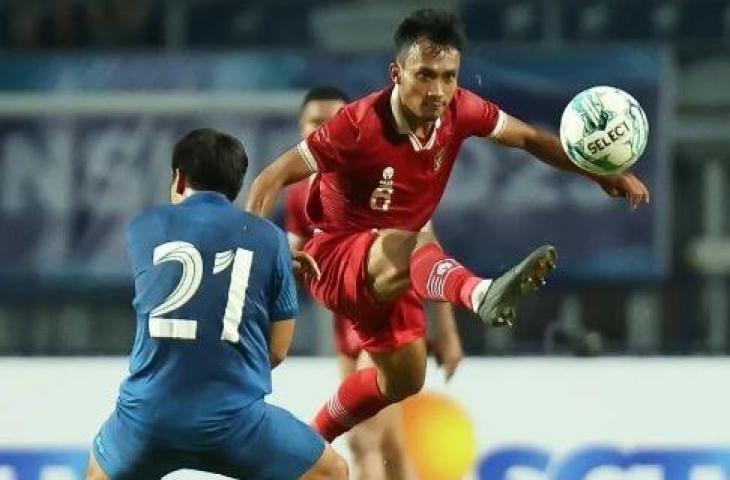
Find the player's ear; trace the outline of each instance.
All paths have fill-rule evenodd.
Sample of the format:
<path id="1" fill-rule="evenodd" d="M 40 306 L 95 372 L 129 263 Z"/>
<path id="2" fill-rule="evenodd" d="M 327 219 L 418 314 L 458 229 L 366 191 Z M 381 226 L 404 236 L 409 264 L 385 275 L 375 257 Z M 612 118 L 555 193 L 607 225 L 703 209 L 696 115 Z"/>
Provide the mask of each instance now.
<path id="1" fill-rule="evenodd" d="M 400 77 L 401 73 L 400 66 L 396 63 L 398 62 L 391 62 L 389 66 L 389 75 L 391 79 L 394 84 L 399 84 L 400 82 Z"/>
<path id="2" fill-rule="evenodd" d="M 175 169 L 175 177 L 173 181 L 174 183 L 174 191 L 179 195 L 183 195 L 185 191 L 187 183 L 187 179 L 186 174 L 178 169 Z"/>

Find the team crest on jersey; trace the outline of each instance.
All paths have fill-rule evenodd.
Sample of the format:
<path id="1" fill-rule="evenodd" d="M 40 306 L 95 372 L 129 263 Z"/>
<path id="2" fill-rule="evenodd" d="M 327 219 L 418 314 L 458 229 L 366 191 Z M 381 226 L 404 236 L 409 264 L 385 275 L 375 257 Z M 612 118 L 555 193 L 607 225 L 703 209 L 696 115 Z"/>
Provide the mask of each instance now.
<path id="1" fill-rule="evenodd" d="M 370 200 L 370 205 L 373 210 L 378 210 L 387 211 L 389 208 L 394 190 L 393 186 L 394 182 L 393 178 L 394 178 L 395 171 L 393 167 L 389 166 L 383 170 L 382 177 L 377 188 L 372 192 Z"/>

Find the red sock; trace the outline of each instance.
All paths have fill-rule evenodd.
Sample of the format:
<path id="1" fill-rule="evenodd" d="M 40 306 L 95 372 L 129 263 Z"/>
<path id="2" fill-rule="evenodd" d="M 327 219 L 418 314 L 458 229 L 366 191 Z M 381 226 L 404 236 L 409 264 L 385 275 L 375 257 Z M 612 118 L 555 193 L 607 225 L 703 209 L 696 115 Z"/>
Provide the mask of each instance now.
<path id="1" fill-rule="evenodd" d="M 477 285 L 482 279 L 476 276 L 457 261 L 449 256 L 436 244 L 430 243 L 414 251 L 411 256 L 410 271 L 411 282 L 415 290 L 423 299 L 435 301 L 446 301 L 452 304 L 472 309 L 471 300 L 472 293 Z"/>
<path id="2" fill-rule="evenodd" d="M 383 396 L 377 383 L 377 370 L 372 367 L 366 369 L 358 370 L 344 379 L 335 395 L 320 409 L 312 423 L 313 428 L 325 438 L 328 442 L 332 442 L 335 438 L 349 430 L 357 424 L 373 416 L 392 402 Z"/>

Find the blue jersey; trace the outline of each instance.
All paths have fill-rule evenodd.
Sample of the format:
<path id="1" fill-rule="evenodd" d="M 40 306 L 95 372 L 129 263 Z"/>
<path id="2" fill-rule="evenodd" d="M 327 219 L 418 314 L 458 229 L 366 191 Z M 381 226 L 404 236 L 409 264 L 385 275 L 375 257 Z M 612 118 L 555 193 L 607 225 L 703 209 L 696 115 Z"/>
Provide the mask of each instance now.
<path id="1" fill-rule="evenodd" d="M 297 302 L 289 249 L 283 232 L 268 221 L 241 211 L 218 193 L 199 191 L 180 204 L 152 208 L 134 219 L 128 229 L 127 241 L 135 282 L 136 337 L 130 360 L 130 376 L 122 385 L 118 402 L 118 414 L 135 428 L 150 432 L 161 440 L 193 446 L 203 446 L 218 441 L 234 428 L 244 409 L 271 392 L 269 345 L 271 323 L 297 316 Z"/>

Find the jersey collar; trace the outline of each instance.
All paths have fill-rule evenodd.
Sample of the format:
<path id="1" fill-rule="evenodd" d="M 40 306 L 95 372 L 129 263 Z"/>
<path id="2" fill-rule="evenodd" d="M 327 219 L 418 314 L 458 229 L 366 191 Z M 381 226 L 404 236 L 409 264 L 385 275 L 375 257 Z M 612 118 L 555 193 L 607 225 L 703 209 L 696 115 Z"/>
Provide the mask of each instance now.
<path id="1" fill-rule="evenodd" d="M 434 146 L 438 130 L 441 125 L 441 117 L 435 121 L 433 129 L 428 141 L 424 144 L 411 129 L 407 121 L 399 100 L 398 91 L 398 85 L 395 85 L 391 92 L 390 99 L 390 106 L 398 134 L 407 135 L 415 151 L 428 150 Z"/>
<path id="2" fill-rule="evenodd" d="M 186 189 L 185 194 L 185 199 L 182 203 L 196 203 L 200 202 L 211 203 L 230 203 L 227 197 L 219 192 L 211 191 L 198 191 L 191 189 Z"/>

